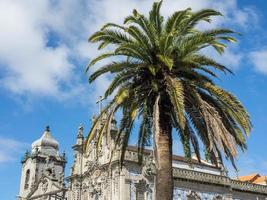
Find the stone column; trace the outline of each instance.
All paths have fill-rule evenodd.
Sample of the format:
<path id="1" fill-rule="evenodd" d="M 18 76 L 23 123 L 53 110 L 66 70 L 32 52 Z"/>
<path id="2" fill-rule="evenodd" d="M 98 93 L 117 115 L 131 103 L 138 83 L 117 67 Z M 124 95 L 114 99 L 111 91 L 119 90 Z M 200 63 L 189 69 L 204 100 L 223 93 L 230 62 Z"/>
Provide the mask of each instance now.
<path id="1" fill-rule="evenodd" d="M 145 185 L 141 183 L 137 183 L 135 184 L 136 192 L 136 200 L 141 200 L 145 199 Z"/>
<path id="2" fill-rule="evenodd" d="M 130 200 L 131 194 L 131 180 L 125 180 L 125 182 L 124 189 L 125 187 L 124 193 L 125 195 L 124 196 L 125 200 Z"/>
<path id="3" fill-rule="evenodd" d="M 125 193 L 126 189 L 125 181 L 125 177 L 122 172 L 123 172 L 122 170 L 121 174 L 120 174 L 118 179 L 119 183 L 118 185 L 119 189 L 118 188 L 119 194 L 119 198 L 120 200 L 124 200 L 128 199 L 125 197 L 127 197 Z"/>
<path id="4" fill-rule="evenodd" d="M 117 168 L 115 168 L 112 173 L 112 199 L 120 200 L 119 194 L 120 192 L 119 188 L 120 180 L 119 169 Z"/>
<path id="5" fill-rule="evenodd" d="M 130 183 L 130 200 L 136 200 L 136 190 L 135 183 L 136 182 L 132 181 Z"/>

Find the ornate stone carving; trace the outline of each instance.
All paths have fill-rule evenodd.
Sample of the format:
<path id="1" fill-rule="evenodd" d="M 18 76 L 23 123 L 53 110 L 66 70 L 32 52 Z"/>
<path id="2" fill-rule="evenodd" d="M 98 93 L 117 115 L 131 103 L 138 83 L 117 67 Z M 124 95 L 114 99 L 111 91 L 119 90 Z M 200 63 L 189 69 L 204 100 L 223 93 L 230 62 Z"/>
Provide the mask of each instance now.
<path id="1" fill-rule="evenodd" d="M 143 173 L 144 177 L 148 178 L 152 175 L 155 174 L 155 164 L 153 162 L 153 158 L 154 160 L 153 154 L 149 154 L 151 155 L 144 161 L 144 165 L 142 171 L 142 175 Z"/>
<path id="2" fill-rule="evenodd" d="M 107 171 L 102 172 L 104 171 L 102 171 L 100 179 L 103 191 L 104 190 L 108 188 L 110 184 L 108 183 L 110 183 L 109 179 L 109 175 Z"/>
<path id="3" fill-rule="evenodd" d="M 86 161 L 85 167 L 88 169 L 86 171 L 90 173 L 99 166 L 98 165 L 98 164 L 96 160 L 90 160 Z"/>
<path id="4" fill-rule="evenodd" d="M 48 189 L 48 182 L 45 178 L 43 182 L 42 181 L 42 186 L 41 187 L 43 192 L 46 193 Z"/>
<path id="5" fill-rule="evenodd" d="M 36 185 L 35 178 L 33 176 L 31 179 L 31 183 L 30 188 L 33 189 Z"/>
<path id="6" fill-rule="evenodd" d="M 100 197 L 102 192 L 101 187 L 101 183 L 100 183 L 96 181 L 95 181 L 91 183 L 88 188 L 89 193 L 90 197 L 94 198 L 94 200 L 97 196 L 98 198 Z"/>
<path id="7" fill-rule="evenodd" d="M 64 173 L 62 171 L 59 175 L 59 183 L 63 185 L 64 185 Z"/>
<path id="8" fill-rule="evenodd" d="M 83 192 L 87 191 L 88 187 L 86 183 L 83 183 L 82 188 Z"/>
<path id="9" fill-rule="evenodd" d="M 223 197 L 221 195 L 217 195 L 212 199 L 215 200 L 223 200 Z"/>
<path id="10" fill-rule="evenodd" d="M 49 196 L 42 196 L 41 199 L 44 200 L 48 200 Z"/>
<path id="11" fill-rule="evenodd" d="M 190 200 L 201 200 L 201 199 L 198 193 L 194 191 L 189 190 L 187 194 L 187 199 Z"/>

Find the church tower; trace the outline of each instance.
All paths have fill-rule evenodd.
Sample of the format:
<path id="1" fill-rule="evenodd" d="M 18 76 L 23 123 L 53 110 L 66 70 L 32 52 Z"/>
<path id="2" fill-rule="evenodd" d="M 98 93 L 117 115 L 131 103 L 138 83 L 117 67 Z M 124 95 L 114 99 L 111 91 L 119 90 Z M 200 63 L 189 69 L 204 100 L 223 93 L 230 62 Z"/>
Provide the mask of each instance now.
<path id="1" fill-rule="evenodd" d="M 52 136 L 49 127 L 47 126 L 41 138 L 32 143 L 32 148 L 30 153 L 28 150 L 22 160 L 22 172 L 21 177 L 20 190 L 18 199 L 23 200 L 27 198 L 29 194 L 33 193 L 36 189 L 41 180 L 45 177 L 50 177 L 58 182 L 64 183 L 63 179 L 64 177 L 64 172 L 66 161 L 64 152 L 61 156 L 59 153 L 59 144 Z"/>

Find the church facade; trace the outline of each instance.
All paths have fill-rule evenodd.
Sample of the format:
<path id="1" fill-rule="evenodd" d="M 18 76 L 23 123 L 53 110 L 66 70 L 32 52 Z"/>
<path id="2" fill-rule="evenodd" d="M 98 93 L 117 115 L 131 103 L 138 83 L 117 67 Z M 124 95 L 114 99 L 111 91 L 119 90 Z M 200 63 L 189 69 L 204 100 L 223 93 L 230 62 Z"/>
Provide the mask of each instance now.
<path id="1" fill-rule="evenodd" d="M 76 143 L 73 147 L 74 155 L 74 161 L 71 168 L 70 176 L 64 177 L 65 165 L 66 163 L 65 154 L 59 154 L 58 147 L 58 142 L 54 140 L 48 127 L 41 138 L 32 144 L 32 151 L 27 153 L 22 161 L 22 171 L 20 189 L 18 200 L 153 200 L 154 189 L 155 169 L 152 150 L 144 150 L 144 160 L 142 165 L 138 165 L 138 155 L 136 146 L 129 146 L 125 155 L 125 162 L 121 169 L 119 165 L 120 152 L 119 148 L 114 150 L 112 158 L 112 151 L 115 145 L 114 139 L 117 132 L 116 121 L 113 119 L 111 131 L 105 134 L 103 138 L 98 151 L 96 151 L 96 141 L 90 142 L 89 151 L 84 152 L 82 147 L 84 142 L 83 127 L 79 126 Z M 174 200 L 267 200 L 267 186 L 234 180 L 228 177 L 226 172 L 222 166 L 214 166 L 207 162 L 198 163 L 197 161 L 193 160 L 190 167 L 183 157 L 173 155 Z"/>

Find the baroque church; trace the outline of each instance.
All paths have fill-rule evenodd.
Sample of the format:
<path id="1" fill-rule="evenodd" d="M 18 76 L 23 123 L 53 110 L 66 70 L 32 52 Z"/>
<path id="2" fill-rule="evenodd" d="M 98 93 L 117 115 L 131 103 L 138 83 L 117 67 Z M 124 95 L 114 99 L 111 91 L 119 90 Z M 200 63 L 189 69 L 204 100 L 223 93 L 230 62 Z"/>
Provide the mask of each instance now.
<path id="1" fill-rule="evenodd" d="M 137 147 L 129 145 L 125 155 L 125 162 L 121 170 L 119 163 L 119 158 L 120 152 L 119 148 L 114 151 L 111 158 L 112 151 L 115 145 L 114 139 L 118 130 L 115 118 L 112 122 L 112 128 L 103 138 L 98 152 L 96 152 L 96 141 L 93 140 L 90 144 L 89 151 L 83 152 L 84 134 L 84 130 L 82 126 L 79 127 L 76 136 L 76 141 L 72 148 L 73 149 L 74 161 L 71 168 L 71 173 L 65 177 L 65 172 L 66 158 L 65 153 L 59 154 L 59 143 L 53 138 L 49 127 L 46 128 L 41 138 L 32 143 L 32 147 L 31 152 L 27 151 L 22 161 L 22 171 L 19 195 L 17 197 L 18 200 L 153 200 L 154 189 L 155 169 L 153 157 L 153 151 L 148 149 L 144 151 L 144 160 L 141 166 L 138 163 L 138 158 Z M 190 166 L 183 157 L 174 155 L 173 160 L 174 200 L 267 200 L 267 186 L 239 180 L 231 179 L 222 165 L 215 166 L 204 160 L 200 163 L 193 159 Z"/>

